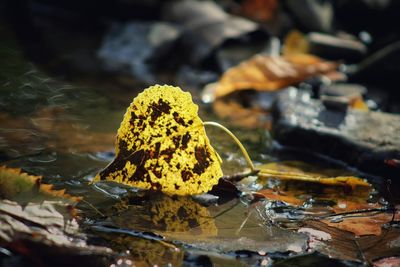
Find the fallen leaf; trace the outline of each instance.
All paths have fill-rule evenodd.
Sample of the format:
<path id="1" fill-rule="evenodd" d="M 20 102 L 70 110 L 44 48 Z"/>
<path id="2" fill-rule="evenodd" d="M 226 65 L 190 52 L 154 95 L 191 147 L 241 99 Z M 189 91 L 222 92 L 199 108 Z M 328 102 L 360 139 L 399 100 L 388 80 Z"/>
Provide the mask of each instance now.
<path id="1" fill-rule="evenodd" d="M 179 87 L 154 85 L 148 88 L 135 98 L 126 112 L 118 132 L 116 143 L 116 157 L 113 162 L 95 177 L 95 182 L 106 180 L 117 182 L 145 189 L 157 190 L 172 195 L 190 195 L 199 194 L 209 191 L 218 181 L 222 176 L 222 172 L 219 158 L 210 144 L 202 122 L 197 113 L 199 108 L 192 101 L 190 93 L 185 93 Z"/>
<path id="2" fill-rule="evenodd" d="M 348 176 L 326 177 L 332 174 L 338 174 L 338 170 L 329 170 L 321 171 L 314 167 L 308 164 L 300 162 L 283 162 L 281 163 L 271 163 L 260 166 L 259 177 L 278 179 L 283 182 L 278 187 L 286 189 L 264 189 L 253 194 L 257 196 L 261 195 L 268 199 L 279 200 L 295 206 L 302 205 L 307 200 L 312 198 L 314 202 L 320 200 L 333 204 L 326 204 L 325 212 L 330 213 L 329 218 L 320 215 L 315 215 L 316 219 L 332 227 L 351 232 L 357 236 L 372 235 L 380 235 L 382 231 L 382 225 L 392 220 L 392 213 L 381 211 L 385 207 L 376 202 L 369 203 L 369 195 L 373 188 L 367 181 L 353 176 Z M 306 212 L 313 214 L 313 207 L 308 207 Z M 311 187 L 311 185 L 307 186 L 301 186 L 308 183 L 322 186 Z M 395 219 L 400 219 L 400 214 L 397 210 Z M 342 186 L 344 190 L 339 190 Z"/>
<path id="3" fill-rule="evenodd" d="M 298 206 L 303 205 L 305 200 L 302 200 L 297 197 L 292 195 L 291 192 L 274 191 L 273 189 L 263 189 L 253 194 L 256 197 L 263 197 L 268 199 L 269 200 L 277 200 L 282 201 L 286 203 Z"/>
<path id="4" fill-rule="evenodd" d="M 40 204 L 36 203 L 29 203 L 22 207 L 16 202 L 8 200 L 0 200 L 0 246 L 5 248 L 18 255 L 19 254 L 31 260 L 37 266 L 45 266 L 46 259 L 53 263 L 58 262 L 57 266 L 63 265 L 67 262 L 71 263 L 74 260 L 79 262 L 83 260 L 91 260 L 93 264 L 98 257 L 109 256 L 113 253 L 111 249 L 103 247 L 88 245 L 86 242 L 86 236 L 80 232 L 79 226 L 74 217 L 73 207 L 61 201 L 44 201 Z"/>
<path id="5" fill-rule="evenodd" d="M 398 253 L 400 246 L 393 245 L 399 238 L 400 230 L 395 228 L 384 229 L 380 236 L 373 235 L 363 236 L 355 236 L 352 232 L 344 231 L 338 228 L 329 226 L 325 223 L 318 221 L 310 220 L 305 222 L 305 226 L 304 227 L 327 233 L 331 236 L 331 240 L 320 240 L 316 243 L 309 245 L 317 245 L 311 249 L 313 249 L 325 254 L 332 258 L 337 258 L 347 260 L 369 261 L 371 262 L 384 257 L 388 257 L 399 254 Z"/>
<path id="6" fill-rule="evenodd" d="M 373 235 L 380 236 L 382 232 L 382 225 L 390 222 L 394 217 L 394 220 L 400 220 L 400 213 L 398 210 L 393 218 L 393 213 L 383 212 L 376 214 L 367 213 L 354 215 L 354 217 L 344 217 L 343 220 L 338 222 L 329 220 L 323 220 L 321 221 L 332 227 L 335 227 L 347 231 L 354 233 L 357 236 L 369 235 Z"/>
<path id="7" fill-rule="evenodd" d="M 45 198 L 62 198 L 74 202 L 80 201 L 82 199 L 79 197 L 75 197 L 65 193 L 65 189 L 58 190 L 54 190 L 52 184 L 46 184 L 42 183 L 42 176 L 35 176 L 24 173 L 20 169 L 16 168 L 9 168 L 5 166 L 0 166 L 0 198 L 7 199 L 18 199 L 22 198 L 26 201 L 30 201 L 39 195 L 44 195 Z"/>
<path id="8" fill-rule="evenodd" d="M 284 40 L 284 43 L 282 53 L 284 55 L 305 54 L 309 52 L 309 43 L 304 35 L 300 32 L 296 30 L 291 30 L 286 36 Z"/>
<path id="9" fill-rule="evenodd" d="M 387 257 L 389 258 L 384 258 L 373 262 L 373 267 L 396 267 L 400 266 L 400 257 Z"/>
<path id="10" fill-rule="evenodd" d="M 241 63 L 237 66 L 230 68 L 225 72 L 217 83 L 213 84 L 216 99 L 230 94 L 236 91 L 242 90 L 253 89 L 263 91 L 274 91 L 288 86 L 293 85 L 313 76 L 334 72 L 338 65 L 337 63 L 325 61 L 315 56 L 304 54 L 296 54 L 292 55 L 285 55 L 280 57 L 276 56 L 257 55 Z"/>
<path id="11" fill-rule="evenodd" d="M 245 0 L 241 5 L 241 11 L 242 15 L 258 21 L 264 22 L 269 21 L 273 18 L 276 13 L 277 15 L 276 11 L 278 4 L 276 0 Z"/>
<path id="12" fill-rule="evenodd" d="M 351 108 L 363 111 L 367 111 L 369 110 L 368 106 L 363 99 L 362 96 L 360 96 L 351 100 L 350 103 L 349 102 Z"/>
<path id="13" fill-rule="evenodd" d="M 309 167 L 304 163 L 301 165 L 296 166 L 290 165 L 283 163 L 269 163 L 260 166 L 257 168 L 261 171 L 257 174 L 261 178 L 273 178 L 287 180 L 293 180 L 307 182 L 318 183 L 326 185 L 343 186 L 349 187 L 353 189 L 358 186 L 363 187 L 372 187 L 366 180 L 356 177 L 352 176 L 347 176 L 327 177 L 317 172 L 304 171 L 303 168 Z"/>

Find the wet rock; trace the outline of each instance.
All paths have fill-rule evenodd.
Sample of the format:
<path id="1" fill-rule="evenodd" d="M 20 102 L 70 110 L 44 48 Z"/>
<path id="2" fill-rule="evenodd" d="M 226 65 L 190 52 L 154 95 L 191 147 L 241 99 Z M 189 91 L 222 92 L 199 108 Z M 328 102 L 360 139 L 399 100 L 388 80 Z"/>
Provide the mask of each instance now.
<path id="1" fill-rule="evenodd" d="M 155 83 L 154 69 L 158 63 L 164 62 L 163 60 L 171 51 L 176 41 L 180 34 L 179 28 L 173 24 L 161 22 L 131 22 L 124 24 L 114 24 L 106 35 L 102 45 L 97 54 L 102 60 L 106 69 L 113 72 L 127 72 L 140 79 L 146 82 Z"/>
<path id="2" fill-rule="evenodd" d="M 367 51 L 367 47 L 361 42 L 354 37 L 347 34 L 343 36 L 337 36 L 319 33 L 313 32 L 307 35 L 307 40 L 309 44 L 310 53 L 317 55 L 321 57 L 333 60 L 344 59 L 354 61 L 362 59 L 366 55 Z"/>
<path id="3" fill-rule="evenodd" d="M 361 62 L 354 68 L 349 68 L 348 73 L 350 81 L 360 81 L 364 82 L 390 85 L 390 87 L 393 87 L 392 90 L 397 88 L 398 80 L 400 72 L 398 67 L 398 63 L 400 59 L 400 41 L 397 41 L 383 48 L 372 54 Z"/>
<path id="4" fill-rule="evenodd" d="M 366 87 L 357 84 L 341 83 L 335 83 L 337 84 L 332 84 L 328 86 L 321 87 L 319 94 L 320 98 L 325 106 L 329 109 L 334 109 L 344 111 L 346 111 L 350 104 L 358 99 L 362 99 L 366 95 L 367 91 Z"/>
<path id="5" fill-rule="evenodd" d="M 167 4 L 163 12 L 164 19 L 182 26 L 184 30 L 181 39 L 181 46 L 185 49 L 181 52 L 187 51 L 186 57 L 186 62 L 195 65 L 200 65 L 205 63 L 212 55 L 216 50 L 229 41 L 235 41 L 240 43 L 251 44 L 253 40 L 259 36 L 265 39 L 265 34 L 257 24 L 249 20 L 239 17 L 230 15 L 213 1 L 205 1 L 183 0 L 181 1 L 172 1 Z"/>
<path id="6" fill-rule="evenodd" d="M 273 130 L 276 140 L 284 145 L 297 148 L 304 151 L 315 152 L 347 163 L 367 173 L 384 177 L 390 179 L 395 183 L 399 183 L 400 169 L 396 164 L 390 164 L 400 158 L 400 116 L 381 112 L 365 112 L 353 110 L 339 111 L 326 108 L 320 100 L 310 98 L 310 93 L 290 89 L 282 92 L 277 98 L 274 109 L 274 121 Z"/>
<path id="7" fill-rule="evenodd" d="M 298 25 L 302 27 L 306 31 L 311 31 L 328 32 L 332 31 L 333 13 L 333 9 L 332 2 L 324 0 L 323 1 L 303 0 L 292 1 L 290 0 L 285 0 L 284 4 Z"/>

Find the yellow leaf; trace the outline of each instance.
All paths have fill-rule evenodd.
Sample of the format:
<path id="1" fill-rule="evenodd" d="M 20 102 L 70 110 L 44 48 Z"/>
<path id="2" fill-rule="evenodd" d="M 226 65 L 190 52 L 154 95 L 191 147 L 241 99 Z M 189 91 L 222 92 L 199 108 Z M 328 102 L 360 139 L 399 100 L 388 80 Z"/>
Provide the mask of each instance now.
<path id="1" fill-rule="evenodd" d="M 112 163 L 99 173 L 95 178 L 95 182 L 103 180 L 113 181 L 145 189 L 157 190 L 172 195 L 193 195 L 209 191 L 218 181 L 222 174 L 219 158 L 211 146 L 202 122 L 198 115 L 198 107 L 192 101 L 190 93 L 184 92 L 179 87 L 154 85 L 146 89 L 135 98 L 126 112 L 118 132 L 116 143 L 116 156 Z"/>
<path id="2" fill-rule="evenodd" d="M 363 179 L 357 177 L 351 176 L 345 176 L 327 177 L 323 175 L 313 172 L 309 171 L 303 171 L 300 167 L 296 167 L 283 164 L 275 163 L 269 163 L 259 167 L 260 171 L 258 175 L 261 178 L 273 178 L 289 180 L 294 180 L 308 182 L 318 183 L 326 185 L 343 186 L 347 186 L 353 188 L 353 190 L 356 186 L 369 187 L 372 186 Z M 305 166 L 307 164 L 302 164 Z"/>
<path id="3" fill-rule="evenodd" d="M 369 109 L 367 104 L 363 101 L 362 96 L 360 96 L 350 101 L 350 106 L 351 108 L 363 111 L 368 111 Z"/>
<path id="4" fill-rule="evenodd" d="M 296 30 L 291 30 L 286 36 L 284 41 L 283 52 L 282 50 L 283 55 L 284 55 L 305 54 L 309 52 L 309 44 L 305 36 L 300 32 Z"/>

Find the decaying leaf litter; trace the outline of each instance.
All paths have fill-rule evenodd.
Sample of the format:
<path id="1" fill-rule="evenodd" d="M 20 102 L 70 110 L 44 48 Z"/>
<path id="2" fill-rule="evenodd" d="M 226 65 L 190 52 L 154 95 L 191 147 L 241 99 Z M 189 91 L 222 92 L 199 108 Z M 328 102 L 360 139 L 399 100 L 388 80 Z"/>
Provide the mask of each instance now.
<path id="1" fill-rule="evenodd" d="M 16 167 L 23 166 L 28 173 L 41 174 L 50 163 L 69 166 L 66 158 L 58 164 L 58 158 L 70 153 L 74 154 L 72 161 L 83 161 L 77 167 L 82 169 L 60 175 L 55 168 L 42 178 L 21 173 L 19 169 L 2 167 L 1 171 L 7 182 L 1 184 L 5 196 L 15 201 L 2 200 L 3 237 L 7 245 L 4 253 L 20 254 L 29 262 L 39 265 L 46 265 L 53 260 L 46 252 L 54 248 L 61 262 L 65 256 L 76 256 L 78 262 L 83 262 L 79 254 L 87 253 L 89 262 L 100 265 L 133 265 L 193 264 L 198 265 L 216 263 L 229 266 L 236 264 L 286 266 L 304 263 L 346 265 L 357 266 L 367 262 L 377 264 L 392 264 L 397 262 L 398 249 L 397 208 L 379 197 L 378 192 L 359 173 L 335 167 L 318 168 L 300 161 L 283 161 L 252 151 L 259 141 L 252 136 L 245 143 L 254 161 L 255 171 L 246 166 L 246 160 L 224 132 L 206 126 L 209 141 L 200 122 L 193 138 L 203 140 L 204 149 L 199 149 L 194 141 L 188 149 L 192 129 L 183 127 L 174 134 L 165 132 L 169 138 L 164 142 L 162 130 L 147 139 L 135 136 L 139 149 L 120 149 L 121 140 L 133 140 L 127 137 L 129 131 L 118 131 L 125 134 L 116 145 L 116 157 L 109 167 L 114 167 L 104 179 L 121 181 L 136 180 L 132 187 L 104 182 L 88 185 L 96 175 L 101 179 L 100 168 L 112 161 L 111 144 L 115 132 L 93 132 L 82 123 L 63 116 L 69 110 L 53 108 L 36 108 L 36 119 L 16 118 L 6 113 L 2 116 L 9 126 L 22 129 L 16 137 L 11 131 L 3 130 L 9 143 L 43 143 L 42 147 L 35 150 L 19 146 L 17 153 L 22 152 L 22 159 L 15 158 L 16 153 L 11 146 L 7 147 L 8 165 Z M 299 67 L 287 58 L 259 56 L 247 62 L 249 73 L 243 73 L 239 66 L 226 73 L 232 76 L 219 80 L 228 90 L 223 97 L 217 95 L 212 107 L 234 117 L 231 104 L 227 109 L 224 102 L 237 103 L 234 94 L 245 95 L 247 87 L 260 90 L 279 90 L 284 85 L 295 85 L 309 76 L 322 73 L 334 79 L 343 79 L 340 72 L 336 72 L 336 63 L 314 58 L 316 65 L 309 63 L 313 56 L 292 54 L 292 58 L 308 60 L 303 67 Z M 133 123 L 133 130 L 142 123 L 151 126 L 160 114 L 165 115 L 164 103 L 154 102 L 151 109 L 144 111 L 139 104 L 138 116 L 147 115 Z M 200 191 L 180 188 L 202 176 L 202 171 L 209 173 L 213 182 L 209 184 L 207 180 L 199 184 Z M 350 107 L 366 110 L 366 103 L 358 95 L 349 99 Z M 242 118 L 250 118 L 254 111 L 269 116 L 263 107 L 250 110 L 238 106 L 237 111 L 244 111 Z M 62 222 L 49 226 L 43 218 L 43 214 L 49 214 Z M 189 125 L 189 121 L 170 114 L 177 127 Z M 184 173 L 174 164 L 175 168 L 159 168 L 177 163 L 176 158 L 186 163 Z M 215 98 L 212 83 L 202 98 Z M 240 139 L 246 139 L 246 133 L 231 127 Z M 210 194 L 195 196 L 175 196 L 208 191 Z M 253 4 L 248 0 L 242 12 L 250 12 Z M 261 118 L 258 124 L 269 127 L 269 122 Z M 176 156 L 173 149 L 190 151 Z M 124 117 L 125 125 L 131 123 L 132 115 Z M 281 85 L 274 86 L 275 75 L 280 78 Z M 8 243 L 21 234 L 25 237 L 16 242 Z M 241 87 L 244 76 L 251 81 Z M 44 251 L 44 255 L 32 257 L 38 251 Z M 271 15 L 265 14 L 256 18 L 262 20 Z M 141 142 L 155 139 L 148 146 Z M 254 119 L 246 124 L 254 128 Z M 177 178 L 170 184 L 170 174 Z M 56 185 L 45 185 L 41 179 Z M 216 142 L 212 137 L 220 131 Z M 57 202 L 48 202 L 55 198 L 62 198 Z M 55 235 L 48 234 L 40 229 L 46 229 Z M 70 197 L 63 191 L 66 186 Z M 191 148 L 194 157 L 189 156 Z M 139 175 L 147 170 L 147 175 Z M 264 83 L 264 87 L 255 86 Z"/>

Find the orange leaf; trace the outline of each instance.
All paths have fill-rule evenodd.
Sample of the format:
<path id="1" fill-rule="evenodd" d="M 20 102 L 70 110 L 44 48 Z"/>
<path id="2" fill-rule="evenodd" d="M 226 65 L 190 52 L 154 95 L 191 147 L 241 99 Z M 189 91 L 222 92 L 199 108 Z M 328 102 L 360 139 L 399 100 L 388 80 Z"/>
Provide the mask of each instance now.
<path id="1" fill-rule="evenodd" d="M 277 200 L 282 201 L 286 203 L 298 206 L 302 205 L 304 202 L 304 200 L 302 200 L 292 195 L 288 192 L 277 192 L 271 189 L 263 189 L 253 194 L 257 197 L 264 197 L 269 200 Z"/>
<path id="2" fill-rule="evenodd" d="M 375 235 L 379 236 L 382 232 L 381 228 L 383 224 L 388 223 L 392 220 L 392 216 L 393 217 L 391 213 L 382 213 L 374 215 L 368 214 L 362 215 L 365 217 L 360 217 L 345 218 L 340 222 L 333 222 L 329 220 L 321 220 L 325 223 L 330 226 L 351 232 L 358 236 L 369 235 Z M 397 210 L 395 217 L 395 221 L 400 219 L 400 214 Z"/>
<path id="3" fill-rule="evenodd" d="M 214 86 L 215 98 L 219 98 L 240 90 L 254 89 L 262 91 L 272 91 L 293 85 L 313 76 L 334 72 L 338 64 L 333 62 L 325 61 L 315 56 L 304 54 L 296 54 L 279 57 L 277 56 L 257 55 L 248 60 L 243 62 L 237 66 L 230 68 L 223 74 L 221 78 Z"/>
<path id="4" fill-rule="evenodd" d="M 242 5 L 242 10 L 241 10 L 243 15 L 258 21 L 267 21 L 271 20 L 276 13 L 276 9 L 278 5 L 276 0 L 245 0 Z"/>

